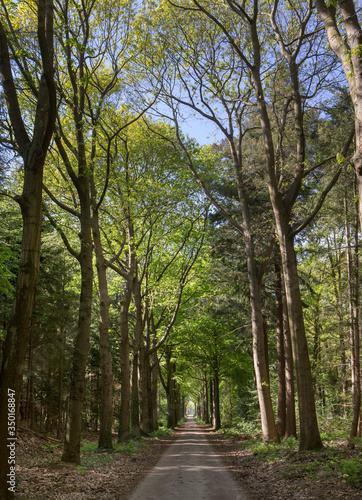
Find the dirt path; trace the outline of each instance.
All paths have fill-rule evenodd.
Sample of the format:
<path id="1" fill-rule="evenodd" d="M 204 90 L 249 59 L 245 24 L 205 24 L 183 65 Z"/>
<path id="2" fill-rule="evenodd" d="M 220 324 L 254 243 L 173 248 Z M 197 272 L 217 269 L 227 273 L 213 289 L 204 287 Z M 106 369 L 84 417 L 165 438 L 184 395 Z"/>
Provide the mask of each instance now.
<path id="1" fill-rule="evenodd" d="M 214 449 L 207 439 L 205 430 L 190 416 L 181 429 L 180 437 L 170 446 L 153 469 L 139 485 L 129 500 L 180 500 L 187 498 L 213 500 L 248 500 L 248 496 L 233 479 L 220 460 Z"/>

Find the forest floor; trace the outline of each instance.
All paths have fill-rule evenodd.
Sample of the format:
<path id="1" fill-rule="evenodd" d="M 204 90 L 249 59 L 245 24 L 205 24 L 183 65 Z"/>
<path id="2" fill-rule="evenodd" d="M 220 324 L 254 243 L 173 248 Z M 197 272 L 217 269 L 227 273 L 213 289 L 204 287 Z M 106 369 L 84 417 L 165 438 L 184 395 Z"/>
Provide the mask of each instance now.
<path id="1" fill-rule="evenodd" d="M 127 500 L 136 486 L 157 462 L 164 451 L 177 437 L 182 430 L 178 429 L 171 435 L 155 438 L 144 438 L 122 447 L 117 446 L 113 453 L 100 453 L 95 451 L 97 439 L 96 433 L 88 433 L 84 436 L 81 466 L 71 466 L 60 462 L 62 447 L 60 442 L 50 437 L 21 428 L 17 449 L 17 490 L 16 499 L 31 500 L 90 500 L 96 498 L 100 500 Z M 272 446 L 265 452 L 257 451 L 256 438 L 251 436 L 240 436 L 228 439 L 221 433 L 214 433 L 211 429 L 204 427 L 208 434 L 208 438 L 230 472 L 248 494 L 251 500 L 271 500 L 356 499 L 362 499 L 361 473 L 362 469 L 362 450 L 350 450 L 342 442 L 336 446 L 328 446 L 321 452 L 299 453 L 292 448 Z"/>
<path id="2" fill-rule="evenodd" d="M 223 457 L 224 462 L 235 479 L 245 488 L 249 491 L 251 500 L 313 500 L 326 499 L 330 500 L 343 499 L 353 500 L 362 499 L 362 450 L 349 450 L 346 444 L 340 444 L 336 447 L 327 447 L 319 452 L 299 452 L 292 448 L 289 451 L 277 445 L 259 446 L 263 451 L 257 450 L 258 446 L 251 444 L 252 436 L 246 436 L 227 440 L 220 434 L 211 432 L 209 438 L 214 446 Z M 342 471 L 341 464 L 345 464 Z M 348 483 L 353 480 L 353 484 Z"/>

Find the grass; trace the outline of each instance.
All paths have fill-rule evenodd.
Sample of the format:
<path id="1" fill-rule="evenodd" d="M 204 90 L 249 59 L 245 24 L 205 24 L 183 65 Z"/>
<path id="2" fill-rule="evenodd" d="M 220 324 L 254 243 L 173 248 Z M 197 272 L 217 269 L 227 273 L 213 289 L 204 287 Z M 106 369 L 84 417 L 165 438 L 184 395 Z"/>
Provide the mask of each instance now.
<path id="1" fill-rule="evenodd" d="M 166 437 L 173 434 L 174 431 L 165 427 L 159 427 L 159 429 L 153 432 L 148 436 L 131 439 L 127 442 L 113 443 L 113 450 L 98 450 L 98 442 L 94 441 L 83 441 L 81 444 L 81 457 L 82 465 L 77 468 L 82 472 L 90 468 L 101 466 L 118 459 L 120 455 L 121 455 L 133 458 L 137 454 L 146 451 L 151 444 L 163 437 Z"/>
<path id="2" fill-rule="evenodd" d="M 348 446 L 348 431 L 345 422 L 341 423 L 334 420 L 334 422 L 326 421 L 321 424 L 321 434 L 324 445 L 323 449 L 317 452 L 313 451 L 298 452 L 298 440 L 293 437 L 282 440 L 281 444 L 267 443 L 263 442 L 260 433 L 255 436 L 254 432 L 250 432 L 247 440 L 240 430 L 247 431 L 247 425 L 238 425 L 234 427 L 220 430 L 225 438 L 231 439 L 244 438 L 240 443 L 240 449 L 247 451 L 249 459 L 253 459 L 262 464 L 280 464 L 280 474 L 287 478 L 299 478 L 314 481 L 321 479 L 334 478 L 359 487 L 362 486 L 362 441 L 358 440 L 353 451 Z M 251 431 L 256 430 L 250 427 Z"/>
<path id="3" fill-rule="evenodd" d="M 136 439 L 132 439 L 128 442 L 114 443 L 114 448 L 111 450 L 98 450 L 98 442 L 82 442 L 81 447 L 81 459 L 82 465 L 77 468 L 83 472 L 86 469 L 104 465 L 118 459 L 121 454 L 132 458 L 138 453 L 145 451 L 148 447 L 147 438 L 138 438 Z"/>
<path id="4" fill-rule="evenodd" d="M 149 437 L 159 439 L 157 438 L 166 437 L 173 434 L 174 432 L 174 430 L 166 427 L 160 427 L 159 429 L 149 434 Z"/>

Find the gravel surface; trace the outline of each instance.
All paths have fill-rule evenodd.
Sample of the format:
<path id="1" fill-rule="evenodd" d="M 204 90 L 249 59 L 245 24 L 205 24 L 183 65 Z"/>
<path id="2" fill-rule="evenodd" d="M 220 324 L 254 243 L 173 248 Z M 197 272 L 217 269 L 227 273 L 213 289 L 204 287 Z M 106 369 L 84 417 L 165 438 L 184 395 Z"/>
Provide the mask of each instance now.
<path id="1" fill-rule="evenodd" d="M 184 500 L 187 491 L 187 498 L 211 500 L 249 500 L 248 496 L 234 480 L 221 461 L 217 453 L 207 439 L 205 430 L 190 416 L 182 428 L 179 437 L 167 450 L 156 465 L 138 487 L 129 500 L 179 500 Z"/>
<path id="2" fill-rule="evenodd" d="M 187 423 L 171 435 L 156 439 L 152 438 L 143 439 L 137 442 L 137 449 L 130 455 L 118 452 L 104 453 L 92 452 L 82 453 L 81 467 L 71 466 L 60 461 L 62 450 L 62 442 L 43 434 L 21 428 L 17 449 L 17 500 L 130 500 L 143 480 L 155 466 L 159 467 L 160 460 L 174 449 L 173 455 L 181 455 L 180 451 L 184 450 L 186 461 L 182 460 L 169 471 L 176 482 L 165 498 L 169 500 L 176 500 L 175 492 L 182 493 L 182 499 L 202 500 L 201 493 L 190 492 L 190 485 L 194 483 L 212 483 L 211 491 L 215 491 L 214 483 L 222 462 L 229 474 L 222 484 L 228 488 L 228 495 L 219 497 L 229 499 L 233 480 L 239 485 L 239 490 L 249 500 L 320 500 L 326 498 L 330 500 L 362 500 L 362 480 L 357 484 L 350 484 L 339 468 L 340 460 L 357 459 L 362 463 L 362 449 L 349 450 L 346 443 L 337 443 L 335 449 L 331 447 L 322 452 L 308 453 L 289 452 L 282 461 L 266 461 L 253 452 L 253 447 L 246 444 L 255 437 L 241 435 L 230 440 L 224 438 L 222 433 L 216 433 L 208 426 L 198 426 L 186 436 Z M 90 432 L 83 435 L 83 441 L 97 444 L 98 434 Z M 164 476 L 157 476 L 158 488 L 165 482 Z M 218 462 L 208 462 L 206 454 L 217 458 Z M 203 443 L 200 452 L 195 451 L 201 438 Z M 210 453 L 205 453 L 208 443 L 212 445 Z M 184 480 L 178 482 L 180 469 Z M 331 460 L 335 465 L 335 471 L 331 470 Z M 206 500 L 214 498 L 207 492 Z M 211 481 L 207 472 L 211 468 Z M 156 498 L 162 500 L 158 490 Z M 146 500 L 150 489 L 142 499 Z M 172 448 L 174 442 L 179 443 Z"/>

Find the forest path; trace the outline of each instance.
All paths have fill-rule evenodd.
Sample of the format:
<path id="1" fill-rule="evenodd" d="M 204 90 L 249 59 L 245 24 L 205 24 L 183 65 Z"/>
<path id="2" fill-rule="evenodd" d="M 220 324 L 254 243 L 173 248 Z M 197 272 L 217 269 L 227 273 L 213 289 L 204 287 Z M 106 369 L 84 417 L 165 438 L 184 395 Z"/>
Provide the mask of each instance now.
<path id="1" fill-rule="evenodd" d="M 180 436 L 169 447 L 156 465 L 139 485 L 128 500 L 183 500 L 187 499 L 202 500 L 248 500 L 248 496 L 243 492 L 224 466 L 216 452 L 207 439 L 207 434 L 203 429 L 201 425 L 197 424 L 193 417 L 189 417 L 181 428 Z"/>

